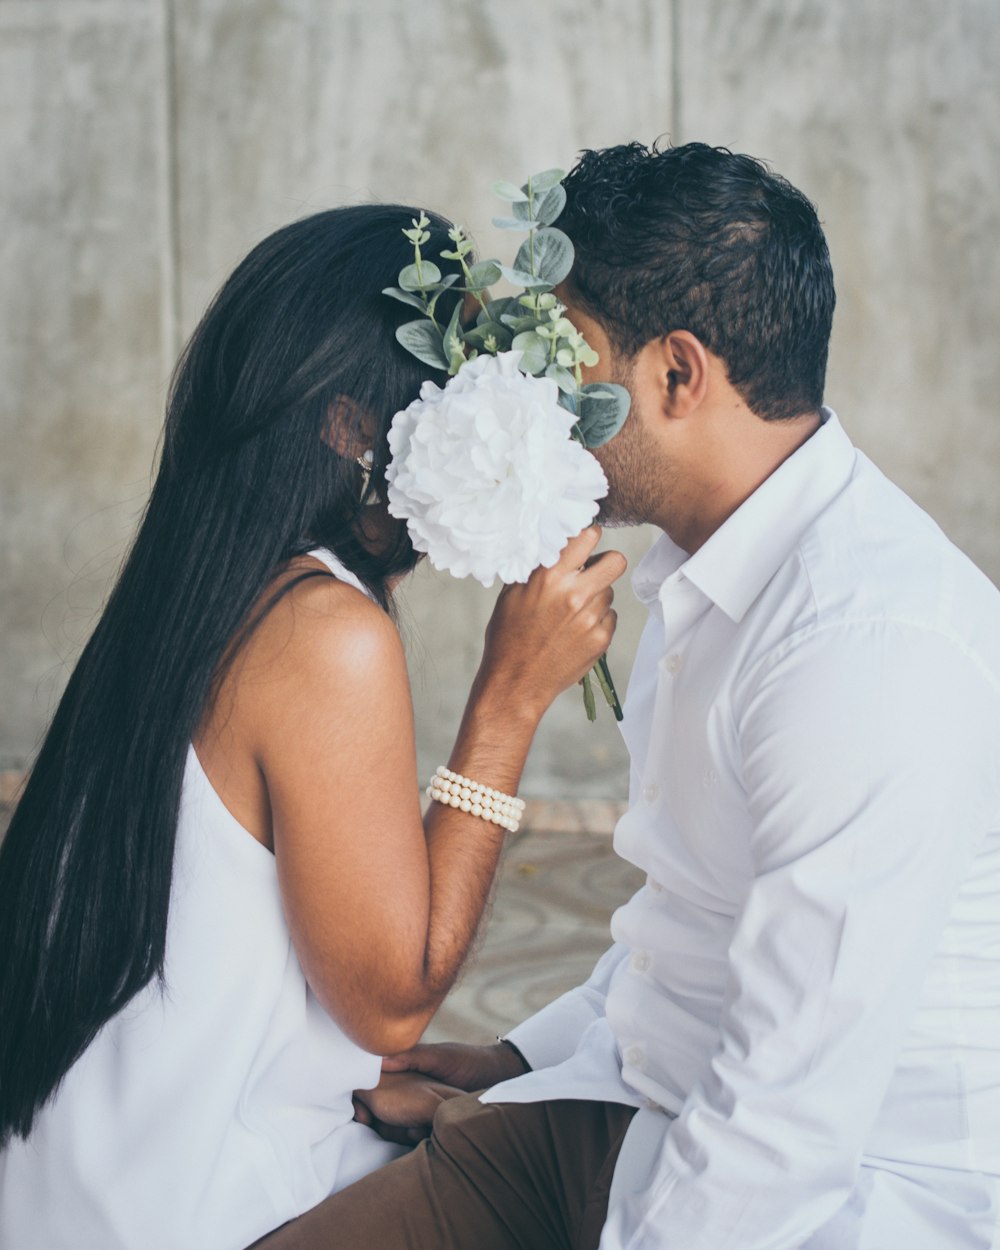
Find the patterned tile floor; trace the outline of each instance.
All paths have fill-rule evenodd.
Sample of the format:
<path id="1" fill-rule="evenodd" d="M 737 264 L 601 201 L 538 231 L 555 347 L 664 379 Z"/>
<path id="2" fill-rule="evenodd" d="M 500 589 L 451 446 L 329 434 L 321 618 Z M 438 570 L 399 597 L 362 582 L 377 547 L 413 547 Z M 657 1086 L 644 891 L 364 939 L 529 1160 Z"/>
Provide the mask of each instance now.
<path id="1" fill-rule="evenodd" d="M 639 887 L 644 876 L 613 853 L 610 834 L 617 805 L 604 805 L 606 812 L 588 803 L 581 819 L 574 819 L 575 804 L 532 804 L 528 812 L 529 828 L 512 842 L 505 859 L 492 910 L 478 949 L 469 961 L 461 979 L 431 1023 L 425 1039 L 488 1042 L 587 977 L 597 959 L 610 944 L 608 925 L 612 911 Z"/>

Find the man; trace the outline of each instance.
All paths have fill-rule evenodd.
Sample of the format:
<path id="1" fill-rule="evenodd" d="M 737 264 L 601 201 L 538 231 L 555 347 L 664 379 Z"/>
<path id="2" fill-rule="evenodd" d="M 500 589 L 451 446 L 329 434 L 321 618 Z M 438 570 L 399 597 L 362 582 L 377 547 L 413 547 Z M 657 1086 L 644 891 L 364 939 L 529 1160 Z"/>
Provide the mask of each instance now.
<path id="1" fill-rule="evenodd" d="M 556 1001 L 493 1047 L 425 1046 L 386 1064 L 397 1071 L 365 1103 L 383 1124 L 420 1124 L 423 1103 L 451 1092 L 401 1070 L 414 1069 L 447 1086 L 489 1092 L 444 1103 L 428 1143 L 265 1240 L 266 1247 L 557 1247 L 616 1250 L 978 1250 L 997 1246 L 1000 1199 L 1000 594 L 859 451 L 821 400 L 834 298 L 828 251 L 813 208 L 800 193 L 752 159 L 693 143 L 659 152 L 632 145 L 586 153 L 567 180 L 568 206 L 560 221 L 578 255 L 565 296 L 572 316 L 602 357 L 593 377 L 626 383 L 634 402 L 624 429 L 598 453 L 610 481 L 605 523 L 653 522 L 664 532 L 632 579 L 650 614 L 630 684 L 623 730 L 631 756 L 630 808 L 615 832 L 615 850 L 647 872 L 647 884 L 613 916 L 614 944 L 585 985 Z"/>

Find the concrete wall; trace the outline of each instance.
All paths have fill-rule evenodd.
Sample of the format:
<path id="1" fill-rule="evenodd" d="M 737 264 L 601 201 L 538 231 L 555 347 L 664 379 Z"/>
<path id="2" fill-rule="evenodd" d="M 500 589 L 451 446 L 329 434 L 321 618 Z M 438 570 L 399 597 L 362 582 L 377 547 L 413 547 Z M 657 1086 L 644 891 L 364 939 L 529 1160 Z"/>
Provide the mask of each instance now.
<path id="1" fill-rule="evenodd" d="M 993 577 L 1000 580 L 1000 365 L 995 344 L 1000 306 L 1000 111 L 995 84 L 1000 57 L 1000 10 L 993 0 L 761 0 L 749 8 L 732 0 L 311 0 L 0 0 L 0 318 L 0 769 L 25 765 L 127 541 L 148 486 L 169 367 L 208 298 L 245 250 L 271 228 L 323 205 L 370 199 L 401 199 L 441 209 L 476 232 L 486 251 L 508 244 L 491 230 L 489 181 L 571 161 L 577 148 L 660 135 L 722 143 L 766 157 L 817 201 L 830 236 L 840 295 L 828 396 L 857 442 L 925 506 Z M 423 772 L 446 756 L 476 660 L 491 595 L 422 568 L 405 594 Z M 625 792 L 625 755 L 610 719 L 588 727 L 573 691 L 552 709 L 537 743 L 524 788 L 537 796 L 613 796 Z M 612 663 L 623 686 L 642 617 L 625 593 Z M 649 542 L 647 532 L 613 536 L 635 558 Z"/>

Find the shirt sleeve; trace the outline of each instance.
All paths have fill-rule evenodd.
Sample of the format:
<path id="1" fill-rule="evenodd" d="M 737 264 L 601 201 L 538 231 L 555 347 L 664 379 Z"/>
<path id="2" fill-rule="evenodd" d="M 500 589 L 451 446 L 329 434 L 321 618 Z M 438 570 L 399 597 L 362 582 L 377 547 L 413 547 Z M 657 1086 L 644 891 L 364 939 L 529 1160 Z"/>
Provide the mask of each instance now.
<path id="1" fill-rule="evenodd" d="M 575 1052 L 579 1039 L 590 1024 L 604 1014 L 607 992 L 614 971 L 627 954 L 627 948 L 616 942 L 600 959 L 586 982 L 561 996 L 509 1032 L 505 1036 L 518 1050 L 533 1070 L 557 1065 L 567 1059 Z"/>
<path id="2" fill-rule="evenodd" d="M 852 1189 L 863 1151 L 956 895 L 1000 815 L 1000 696 L 989 673 L 958 645 L 930 631 L 876 621 L 819 632 L 775 657 L 736 710 L 739 762 L 751 815 L 753 878 L 735 926 L 718 1043 L 709 1068 L 660 1142 L 649 1189 L 624 1197 L 611 1214 L 601 1250 L 793 1250 L 836 1213 Z"/>

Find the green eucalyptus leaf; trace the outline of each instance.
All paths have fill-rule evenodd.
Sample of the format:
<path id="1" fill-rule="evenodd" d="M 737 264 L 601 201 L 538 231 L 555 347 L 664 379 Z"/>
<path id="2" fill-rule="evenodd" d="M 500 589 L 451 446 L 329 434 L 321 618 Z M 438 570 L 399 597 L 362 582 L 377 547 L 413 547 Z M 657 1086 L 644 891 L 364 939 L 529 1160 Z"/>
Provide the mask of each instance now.
<path id="1" fill-rule="evenodd" d="M 518 302 L 516 297 L 507 296 L 487 301 L 485 312 L 480 312 L 479 321 L 484 319 L 498 321 L 506 314 L 514 312 L 517 308 Z"/>
<path id="2" fill-rule="evenodd" d="M 528 270 L 515 266 L 505 265 L 500 265 L 500 273 L 510 282 L 514 282 L 514 286 L 535 286 L 540 280 Z M 519 257 L 521 252 L 516 252 Z"/>
<path id="3" fill-rule="evenodd" d="M 430 300 L 427 306 L 427 314 L 432 317 L 438 300 L 441 295 L 459 281 L 461 275 L 457 273 L 450 273 L 443 278 L 441 282 L 435 284 L 432 288 L 428 288 L 428 292 L 431 296 Z"/>
<path id="4" fill-rule="evenodd" d="M 436 309 L 437 303 L 441 295 L 459 281 L 460 275 L 457 273 L 450 273 L 439 283 L 435 284 L 431 297 L 427 305 L 426 312 L 429 317 L 433 317 Z"/>
<path id="5" fill-rule="evenodd" d="M 457 301 L 453 309 L 448 323 L 443 335 L 443 341 L 446 351 L 452 350 L 451 340 L 457 335 L 460 339 L 459 324 L 462 307 L 462 301 Z"/>
<path id="6" fill-rule="evenodd" d="M 561 184 L 557 184 L 544 194 L 535 205 L 534 217 L 542 226 L 549 226 L 559 217 L 565 207 L 567 198 L 566 190 Z"/>
<path id="7" fill-rule="evenodd" d="M 534 271 L 536 277 L 532 286 L 536 291 L 541 283 L 550 289 L 566 278 L 571 270 L 575 255 L 572 243 L 563 231 L 549 227 L 538 230 L 533 238 L 525 241 L 518 250 L 513 265 L 514 269 L 523 273 Z"/>
<path id="8" fill-rule="evenodd" d="M 498 282 L 502 276 L 500 264 L 495 260 L 485 260 L 479 262 L 471 267 L 467 280 L 467 287 L 472 290 L 478 292 Z"/>
<path id="9" fill-rule="evenodd" d="M 522 372 L 536 375 L 545 371 L 548 361 L 548 346 L 533 330 L 515 336 L 512 343 L 512 350 L 522 352 L 522 357 L 519 366 Z"/>
<path id="10" fill-rule="evenodd" d="M 463 344 L 463 336 L 461 332 L 459 322 L 462 309 L 462 302 L 458 301 L 455 305 L 451 317 L 443 335 L 443 346 L 448 358 L 449 374 L 454 375 L 465 361 L 465 354 Z"/>
<path id="11" fill-rule="evenodd" d="M 547 377 L 556 382 L 561 392 L 570 395 L 575 395 L 577 388 L 577 384 L 575 376 L 572 372 L 556 363 L 552 363 L 547 366 L 545 373 Z"/>
<path id="12" fill-rule="evenodd" d="M 499 229 L 521 231 L 530 231 L 536 228 L 536 223 L 528 221 L 524 219 L 509 217 L 493 217 L 492 224 Z"/>
<path id="13" fill-rule="evenodd" d="M 423 260 L 420 267 L 425 289 L 436 285 L 442 283 L 442 274 L 437 265 L 432 262 Z"/>
<path id="14" fill-rule="evenodd" d="M 466 343 L 479 349 L 486 350 L 486 339 L 492 336 L 496 343 L 496 351 L 500 352 L 509 350 L 512 343 L 512 333 L 508 327 L 498 322 L 485 320 L 466 332 L 463 337 Z"/>
<path id="15" fill-rule="evenodd" d="M 527 239 L 520 245 L 512 266 L 513 270 L 534 278 L 533 267 L 537 262 L 533 239 Z"/>
<path id="16" fill-rule="evenodd" d="M 422 288 L 419 279 L 418 281 L 416 266 L 411 263 L 400 272 L 398 280 L 400 288 L 412 292 L 418 291 Z"/>
<path id="17" fill-rule="evenodd" d="M 532 176 L 522 189 L 526 194 L 531 193 L 537 195 L 548 190 L 561 182 L 565 176 L 565 171 L 558 169 L 550 169 L 541 173 Z"/>
<path id="18" fill-rule="evenodd" d="M 608 382 L 585 383 L 580 389 L 580 393 L 590 398 L 605 400 L 614 399 L 618 401 L 622 393 L 630 403 L 629 393 L 624 387 Z"/>
<path id="19" fill-rule="evenodd" d="M 505 201 L 514 202 L 519 202 L 527 200 L 527 194 L 514 184 L 506 181 L 499 180 L 492 183 L 492 189 L 497 196 Z"/>
<path id="20" fill-rule="evenodd" d="M 396 337 L 402 346 L 421 361 L 439 369 L 448 369 L 450 361 L 444 347 L 441 332 L 430 320 L 422 319 L 406 323 L 396 329 Z"/>
<path id="21" fill-rule="evenodd" d="M 504 325 L 508 327 L 516 334 L 535 330 L 539 323 L 537 319 L 533 316 L 520 316 L 508 314 L 504 314 L 501 319 Z"/>
<path id="22" fill-rule="evenodd" d="M 383 288 L 382 293 L 401 302 L 419 309 L 425 311 L 425 302 L 422 297 L 414 293 L 394 287 Z"/>
<path id="23" fill-rule="evenodd" d="M 592 383 L 583 387 L 578 394 L 578 424 L 586 447 L 593 449 L 609 441 L 621 428 L 627 418 L 631 401 L 629 393 L 624 387 L 610 383 Z"/>
<path id="24" fill-rule="evenodd" d="M 442 278 L 441 272 L 437 265 L 429 261 L 422 261 L 419 270 L 416 264 L 407 265 L 400 273 L 398 283 L 401 288 L 408 291 L 426 290 L 441 282 Z"/>
<path id="25" fill-rule="evenodd" d="M 568 276 L 572 268 L 575 254 L 572 243 L 566 234 L 559 230 L 547 227 L 538 231 L 534 240 L 535 263 L 535 272 L 551 286 L 556 286 Z"/>
<path id="26" fill-rule="evenodd" d="M 575 391 L 571 393 L 560 390 L 558 402 L 565 409 L 576 416 L 577 412 L 577 395 Z M 574 427 L 574 438 L 579 434 L 578 427 Z M 578 440 L 582 442 L 582 434 Z"/>
<path id="27" fill-rule="evenodd" d="M 473 243 L 464 233 L 463 228 L 455 226 L 448 231 L 449 238 L 451 239 L 454 247 L 454 254 L 452 258 L 460 259 L 469 253 L 473 248 Z M 442 255 L 448 255 L 448 253 L 442 253 Z"/>

